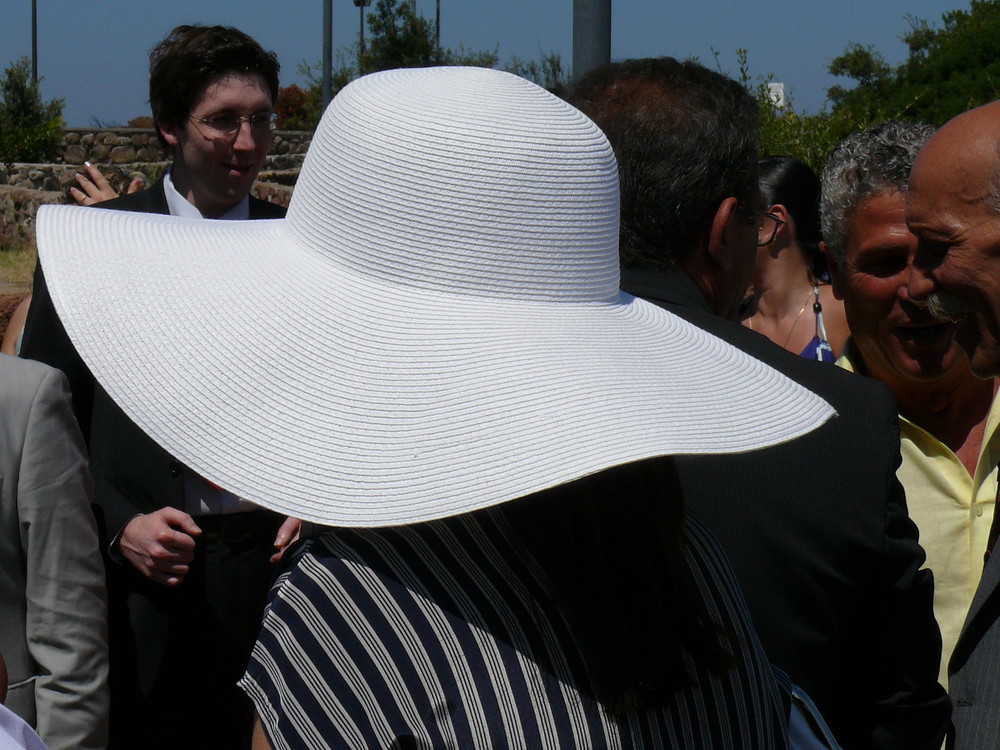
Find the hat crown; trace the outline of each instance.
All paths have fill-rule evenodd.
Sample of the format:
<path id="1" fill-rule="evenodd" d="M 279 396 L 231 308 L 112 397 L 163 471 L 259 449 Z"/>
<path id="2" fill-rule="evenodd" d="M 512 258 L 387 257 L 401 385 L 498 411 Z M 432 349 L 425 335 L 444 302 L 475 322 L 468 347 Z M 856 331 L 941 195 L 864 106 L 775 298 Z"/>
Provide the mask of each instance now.
<path id="1" fill-rule="evenodd" d="M 524 300 L 611 301 L 618 296 L 618 177 L 613 152 L 602 132 L 586 116 L 547 91 L 515 75 L 490 69 L 453 67 L 386 71 L 361 78 L 344 88 L 327 109 L 310 146 L 288 213 L 287 225 L 302 244 L 347 270 L 377 281 L 455 294 Z"/>

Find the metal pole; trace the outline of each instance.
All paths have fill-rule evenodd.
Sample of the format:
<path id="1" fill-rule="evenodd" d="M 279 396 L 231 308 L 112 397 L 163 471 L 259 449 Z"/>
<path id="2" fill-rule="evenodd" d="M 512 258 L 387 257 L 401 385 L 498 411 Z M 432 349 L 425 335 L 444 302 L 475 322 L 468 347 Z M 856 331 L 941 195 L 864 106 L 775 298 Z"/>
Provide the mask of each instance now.
<path id="1" fill-rule="evenodd" d="M 611 35 L 611 10 L 612 0 L 574 0 L 573 11 L 573 79 L 577 80 L 591 70 L 610 61 Z"/>
<path id="2" fill-rule="evenodd" d="M 321 88 L 323 107 L 326 108 L 332 97 L 332 24 L 332 0 L 324 0 L 323 7 L 323 43 L 322 84 Z"/>
<path id="3" fill-rule="evenodd" d="M 436 51 L 439 52 L 440 50 L 440 0 L 436 0 L 436 8 L 435 31 L 435 41 Z"/>
<path id="4" fill-rule="evenodd" d="M 359 3 L 359 49 L 359 75 L 360 73 L 361 56 L 365 51 L 364 28 L 364 10 L 365 6 L 363 3 Z"/>
<path id="5" fill-rule="evenodd" d="M 31 20 L 32 26 L 32 80 L 33 84 L 37 85 L 38 79 L 37 52 L 37 0 L 32 0 Z"/>

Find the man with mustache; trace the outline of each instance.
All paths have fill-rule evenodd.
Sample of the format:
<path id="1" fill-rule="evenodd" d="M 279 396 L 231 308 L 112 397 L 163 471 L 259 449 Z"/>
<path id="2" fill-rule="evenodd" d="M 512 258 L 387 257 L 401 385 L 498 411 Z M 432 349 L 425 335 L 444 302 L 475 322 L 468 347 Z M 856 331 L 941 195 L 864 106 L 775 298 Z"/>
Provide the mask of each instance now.
<path id="1" fill-rule="evenodd" d="M 918 242 L 908 275 L 907 292 L 909 298 L 955 324 L 955 339 L 968 355 L 972 371 L 983 379 L 1000 375 L 1000 190 L 998 183 L 1000 136 L 1000 101 L 965 112 L 944 125 L 921 150 L 911 172 L 905 211 L 906 224 Z M 988 555 L 979 585 L 949 665 L 951 694 L 954 707 L 954 748 L 997 748 L 1000 738 L 1000 555 Z M 994 547 L 996 528 L 989 535 L 988 548 Z"/>
<path id="2" fill-rule="evenodd" d="M 899 405 L 902 463 L 897 473 L 906 491 L 909 513 L 920 529 L 920 540 L 935 578 L 935 615 L 942 632 L 941 683 L 947 685 L 948 660 L 956 644 L 979 581 L 997 494 L 997 462 L 1000 458 L 1000 405 L 995 399 L 997 380 L 979 380 L 970 370 L 968 360 L 955 340 L 957 324 L 936 319 L 923 307 L 909 300 L 906 283 L 918 240 L 907 228 L 904 216 L 908 177 L 916 154 L 934 131 L 929 125 L 889 121 L 849 136 L 833 150 L 823 174 L 821 210 L 824 246 L 836 296 L 843 299 L 852 335 L 838 365 L 884 382 L 895 395 Z"/>

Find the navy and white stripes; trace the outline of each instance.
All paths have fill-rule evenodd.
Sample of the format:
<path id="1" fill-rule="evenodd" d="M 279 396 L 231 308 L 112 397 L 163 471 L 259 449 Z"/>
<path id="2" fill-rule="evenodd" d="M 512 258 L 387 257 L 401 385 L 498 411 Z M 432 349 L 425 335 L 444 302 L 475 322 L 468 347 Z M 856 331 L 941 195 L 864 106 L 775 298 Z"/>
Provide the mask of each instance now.
<path id="1" fill-rule="evenodd" d="M 412 526 L 373 530 L 337 530 L 314 540 L 274 593 L 248 672 L 241 683 L 255 703 L 275 750 L 346 748 L 445 748 L 478 749 L 635 748 L 784 748 L 784 713 L 774 677 L 761 651 L 729 570 L 717 546 L 696 523 L 691 526 L 687 550 L 688 565 L 713 617 L 737 636 L 737 666 L 719 678 L 689 662 L 698 685 L 678 691 L 668 707 L 617 718 L 607 716 L 594 699 L 587 671 L 570 627 L 546 592 L 539 572 L 522 563 L 508 544 L 500 514 L 482 513 Z"/>

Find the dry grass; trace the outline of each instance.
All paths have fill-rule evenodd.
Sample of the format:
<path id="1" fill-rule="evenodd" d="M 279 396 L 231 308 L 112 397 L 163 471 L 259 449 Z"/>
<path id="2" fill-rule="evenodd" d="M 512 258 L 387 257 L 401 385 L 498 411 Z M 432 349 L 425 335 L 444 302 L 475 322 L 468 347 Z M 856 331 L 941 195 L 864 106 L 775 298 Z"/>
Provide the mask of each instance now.
<path id="1" fill-rule="evenodd" d="M 0 283 L 22 286 L 26 288 L 30 285 L 36 261 L 37 253 L 33 246 L 28 246 L 20 249 L 0 251 Z"/>
<path id="2" fill-rule="evenodd" d="M 18 225 L 5 224 L 0 226 L 0 286 L 22 286 L 26 289 L 30 285 L 37 256 L 33 233 Z"/>
<path id="3" fill-rule="evenodd" d="M 5 332 L 13 310 L 29 290 L 36 261 L 37 253 L 33 236 L 18 226 L 0 225 L 0 332 Z"/>

